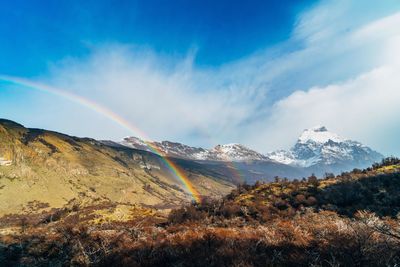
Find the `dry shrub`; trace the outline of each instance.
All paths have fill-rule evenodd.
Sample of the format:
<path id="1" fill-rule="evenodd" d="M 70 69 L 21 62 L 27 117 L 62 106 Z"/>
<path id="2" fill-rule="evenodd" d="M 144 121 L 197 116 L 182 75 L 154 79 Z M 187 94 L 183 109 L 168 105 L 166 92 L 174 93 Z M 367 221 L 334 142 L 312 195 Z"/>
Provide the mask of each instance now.
<path id="1" fill-rule="evenodd" d="M 296 195 L 295 200 L 298 204 L 304 204 L 306 203 L 306 199 L 305 195 L 301 194 L 297 194 L 299 195 Z"/>
<path id="2" fill-rule="evenodd" d="M 205 219 L 206 215 L 206 213 L 199 210 L 195 207 L 191 205 L 179 209 L 173 210 L 170 213 L 168 217 L 168 221 L 175 224 L 182 223 L 189 221 L 197 221 Z"/>
<path id="3" fill-rule="evenodd" d="M 227 202 L 219 209 L 220 214 L 226 218 L 230 218 L 242 215 L 243 214 L 242 210 L 242 206 L 239 205 L 233 202 Z"/>
<path id="4" fill-rule="evenodd" d="M 369 170 L 346 173 L 338 177 L 336 183 L 321 187 L 319 182 L 312 177 L 307 181 L 297 181 L 293 183 L 281 179 L 276 183 L 252 186 L 241 185 L 227 197 L 218 201 L 208 199 L 199 204 L 193 204 L 172 211 L 167 220 L 160 220 L 152 217 L 123 223 L 112 222 L 96 226 L 89 223 L 81 218 L 90 218 L 90 211 L 83 209 L 53 214 L 53 218 L 35 227 L 27 227 L 17 236 L 0 237 L 0 250 L 0 266 L 184 266 L 400 266 L 400 216 L 395 216 L 400 207 L 398 189 L 400 181 L 399 173 L 394 173 L 371 176 L 382 165 L 378 164 Z M 8 216 L 3 222 L 20 222 L 21 216 Z M 326 207 L 331 207 L 340 212 L 326 211 Z M 390 164 L 396 160 L 389 160 L 381 164 Z M 366 208 L 370 211 L 359 211 Z"/>
<path id="5" fill-rule="evenodd" d="M 313 206 L 317 204 L 318 202 L 316 198 L 312 196 L 309 196 L 305 202 L 306 205 L 309 206 Z"/>

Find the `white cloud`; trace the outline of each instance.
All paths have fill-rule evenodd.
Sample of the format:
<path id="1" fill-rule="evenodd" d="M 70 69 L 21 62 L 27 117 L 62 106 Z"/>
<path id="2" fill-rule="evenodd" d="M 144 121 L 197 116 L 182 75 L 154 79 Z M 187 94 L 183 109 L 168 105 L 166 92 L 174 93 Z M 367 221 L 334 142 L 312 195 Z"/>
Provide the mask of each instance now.
<path id="1" fill-rule="evenodd" d="M 167 139 L 185 142 L 194 145 L 213 145 L 224 142 L 241 142 L 263 152 L 291 145 L 302 130 L 315 124 L 323 124 L 342 135 L 362 141 L 386 153 L 400 153 L 397 139 L 400 129 L 398 121 L 399 107 L 399 59 L 400 13 L 394 13 L 393 6 L 400 8 L 398 1 L 390 1 L 371 9 L 372 1 L 336 1 L 322 1 L 311 9 L 299 15 L 291 39 L 284 43 L 257 53 L 241 60 L 214 69 L 199 69 L 192 64 L 195 53 L 190 53 L 184 58 L 167 58 L 150 51 L 119 44 L 101 46 L 93 49 L 93 53 L 86 58 L 71 59 L 55 64 L 50 74 L 42 79 L 54 85 L 71 90 L 106 106 L 126 118 L 154 139 Z M 111 124 L 100 125 L 98 117 L 91 126 L 94 132 L 102 132 L 102 138 L 121 138 Z M 86 129 L 91 128 L 75 116 L 74 121 L 78 125 L 84 123 Z M 53 116 L 66 118 L 66 114 L 62 112 Z M 91 135 L 78 130 L 74 134 Z"/>
<path id="2" fill-rule="evenodd" d="M 295 91 L 290 95 L 274 104 L 271 114 L 261 131 L 268 133 L 270 138 L 259 140 L 258 146 L 277 148 L 276 144 L 288 146 L 304 128 L 319 124 L 324 124 L 333 130 L 346 136 L 366 143 L 387 154 L 399 154 L 400 150 L 398 138 L 400 134 L 400 120 L 398 114 L 400 114 L 400 53 L 399 49 L 400 45 L 400 12 L 369 24 L 355 31 L 347 37 L 348 42 L 342 45 L 352 45 L 370 41 L 379 42 L 379 49 L 373 52 L 380 60 L 380 65 L 370 71 L 363 73 L 352 79 L 322 87 L 312 87 L 311 89 Z M 342 65 L 344 69 L 348 65 Z"/>
<path id="3" fill-rule="evenodd" d="M 205 84 L 216 86 L 211 82 L 201 82 L 197 77 L 203 75 L 199 72 L 192 69 L 191 55 L 181 61 L 176 61 L 158 57 L 150 52 L 136 54 L 134 49 L 118 45 L 111 45 L 95 50 L 92 55 L 83 61 L 69 60 L 60 66 L 55 66 L 52 71 L 50 82 L 58 87 L 70 90 L 105 106 L 132 122 L 150 137 L 156 139 L 183 139 L 195 132 L 203 143 L 214 143 L 223 140 L 213 137 L 209 140 L 210 136 L 219 136 L 229 138 L 231 131 L 233 134 L 237 122 L 241 122 L 255 112 L 254 100 L 257 95 L 257 91 L 246 88 L 233 90 L 229 88 L 206 88 Z M 198 83 L 193 82 L 197 79 Z"/>
<path id="4" fill-rule="evenodd" d="M 297 91 L 274 105 L 272 116 L 268 118 L 267 126 L 262 130 L 271 134 L 269 139 L 265 139 L 264 146 L 272 147 L 277 140 L 281 140 L 280 145 L 284 142 L 289 145 L 290 140 L 295 140 L 296 136 L 307 126 L 322 124 L 327 126 L 331 130 L 353 139 L 372 145 L 377 149 L 388 154 L 394 154 L 398 152 L 400 130 L 398 114 L 400 114 L 400 92 L 399 87 L 400 79 L 398 66 L 386 66 L 374 70 L 342 84 L 332 85 L 322 88 L 313 88 L 307 91 Z"/>

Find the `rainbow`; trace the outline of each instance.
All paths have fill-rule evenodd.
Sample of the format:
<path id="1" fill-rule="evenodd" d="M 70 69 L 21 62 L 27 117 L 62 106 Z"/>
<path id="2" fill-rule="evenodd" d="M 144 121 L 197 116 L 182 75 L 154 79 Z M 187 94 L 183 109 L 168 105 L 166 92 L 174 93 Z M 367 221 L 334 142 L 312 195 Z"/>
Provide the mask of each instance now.
<path id="1" fill-rule="evenodd" d="M 0 75 L 0 80 L 2 80 L 16 85 L 20 85 L 25 87 L 52 94 L 69 100 L 85 107 L 108 118 L 120 126 L 128 130 L 145 141 L 144 141 L 151 151 L 159 156 L 165 164 L 168 169 L 173 173 L 176 178 L 178 178 L 187 190 L 187 191 L 197 203 L 201 202 L 201 196 L 181 169 L 160 150 L 156 146 L 152 144 L 151 140 L 138 128 L 133 125 L 126 119 L 104 106 L 94 102 L 91 100 L 59 88 L 47 85 L 22 78 L 4 75 Z"/>

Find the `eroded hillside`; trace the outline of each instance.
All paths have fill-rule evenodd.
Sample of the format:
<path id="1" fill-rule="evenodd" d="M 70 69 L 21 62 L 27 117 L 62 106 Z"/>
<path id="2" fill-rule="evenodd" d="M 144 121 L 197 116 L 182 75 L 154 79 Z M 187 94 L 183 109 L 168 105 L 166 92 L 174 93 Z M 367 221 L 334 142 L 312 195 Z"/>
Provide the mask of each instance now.
<path id="1" fill-rule="evenodd" d="M 125 204 L 136 204 L 143 207 L 171 208 L 191 199 L 190 195 L 182 184 L 167 168 L 159 156 L 151 153 L 123 147 L 108 146 L 93 139 L 73 137 L 58 133 L 39 129 L 28 129 L 14 122 L 6 120 L 0 120 L 0 215 L 13 213 L 39 212 L 55 208 L 59 208 L 71 202 L 78 203 L 82 206 L 105 202 Z M 219 196 L 230 191 L 233 185 L 221 174 L 214 172 L 192 162 L 171 159 L 179 166 L 201 195 L 208 196 Z"/>

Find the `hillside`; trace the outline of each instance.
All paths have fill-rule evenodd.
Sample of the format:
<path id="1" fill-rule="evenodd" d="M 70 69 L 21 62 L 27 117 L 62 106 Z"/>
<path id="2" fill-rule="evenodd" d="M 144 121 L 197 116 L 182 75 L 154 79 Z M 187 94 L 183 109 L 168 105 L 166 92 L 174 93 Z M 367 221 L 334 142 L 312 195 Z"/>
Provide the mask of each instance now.
<path id="1" fill-rule="evenodd" d="M 121 222 L 96 220 L 94 216 L 89 216 L 91 209 L 62 210 L 54 220 L 34 221 L 22 216 L 12 235 L 4 234 L 0 241 L 0 261 L 7 265 L 27 264 L 34 266 L 50 265 L 109 266 L 279 266 L 395 266 L 400 263 L 400 221 L 398 217 L 400 209 L 399 193 L 400 177 L 400 159 L 389 158 L 364 170 L 357 169 L 337 176 L 330 175 L 320 180 L 313 176 L 303 180 L 290 181 L 278 177 L 275 182 L 239 186 L 225 197 L 218 199 L 206 199 L 200 204 L 193 203 L 171 211 L 167 218 L 154 213 L 135 217 Z M 9 223 L 14 218 L 8 218 Z"/>
<path id="2" fill-rule="evenodd" d="M 186 189 L 165 165 L 160 156 L 147 152 L 120 146 L 109 146 L 93 139 L 73 137 L 59 133 L 38 129 L 28 129 L 17 123 L 6 120 L 0 120 L 0 215 L 31 212 L 37 213 L 55 208 L 60 208 L 69 203 L 76 203 L 82 206 L 105 202 L 128 204 L 136 204 L 142 207 L 170 208 L 192 200 Z M 178 165 L 201 195 L 208 196 L 220 196 L 228 192 L 233 188 L 233 184 L 221 173 L 212 171 L 201 165 L 181 159 L 170 159 Z"/>

